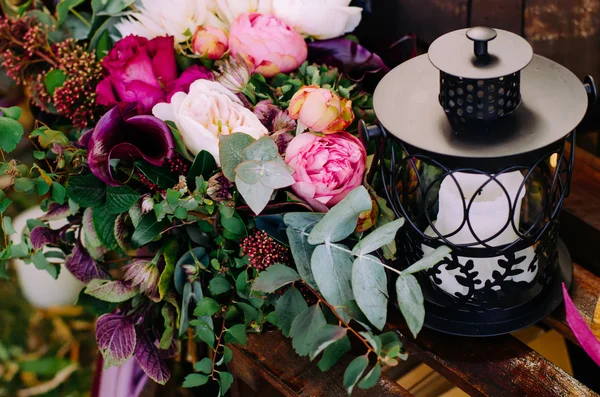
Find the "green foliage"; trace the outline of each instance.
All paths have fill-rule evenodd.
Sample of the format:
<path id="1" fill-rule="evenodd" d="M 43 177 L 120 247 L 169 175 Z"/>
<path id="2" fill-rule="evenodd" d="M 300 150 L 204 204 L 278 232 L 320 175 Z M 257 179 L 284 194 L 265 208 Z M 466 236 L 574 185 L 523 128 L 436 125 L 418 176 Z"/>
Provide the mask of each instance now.
<path id="1" fill-rule="evenodd" d="M 399 276 L 396 282 L 396 292 L 399 306 L 412 334 L 416 337 L 423 325 L 425 315 L 423 294 L 416 278 L 412 274 Z"/>
<path id="2" fill-rule="evenodd" d="M 356 302 L 371 324 L 381 331 L 385 325 L 388 301 L 387 293 L 387 275 L 379 259 L 370 255 L 359 257 L 354 261 L 352 268 L 352 289 Z"/>
<path id="3" fill-rule="evenodd" d="M 45 83 L 46 88 L 50 96 L 54 95 L 55 90 L 63 85 L 66 80 L 67 76 L 62 70 L 58 69 L 54 69 L 46 74 Z M 58 5 L 57 9 L 66 3 L 65 0 Z M 81 0 L 76 0 L 79 1 Z"/>
<path id="4" fill-rule="evenodd" d="M 288 266 L 280 264 L 274 264 L 267 269 L 267 270 L 260 273 L 258 278 L 253 282 L 253 290 L 269 293 L 271 293 L 288 284 L 301 279 L 297 272 Z"/>
<path id="5" fill-rule="evenodd" d="M 140 194 L 128 186 L 123 186 L 115 187 L 111 186 L 107 188 L 106 195 L 106 209 L 108 213 L 116 215 L 126 212 L 135 204 L 140 197 Z"/>
<path id="6" fill-rule="evenodd" d="M 277 301 L 275 305 L 275 309 L 279 319 L 279 327 L 284 335 L 284 336 L 289 337 L 292 323 L 296 317 L 308 308 L 308 306 L 301 293 L 297 289 L 292 287 L 285 292 Z"/>
<path id="7" fill-rule="evenodd" d="M 13 151 L 16 148 L 22 137 L 24 132 L 23 126 L 17 121 L 7 115 L 3 116 L 5 117 L 0 117 L 0 149 L 8 153 Z"/>
<path id="8" fill-rule="evenodd" d="M 167 220 L 158 221 L 154 213 L 151 213 L 144 215 L 131 237 L 132 246 L 135 248 L 141 247 L 155 240 L 165 229 L 168 224 Z"/>
<path id="9" fill-rule="evenodd" d="M 313 339 L 317 331 L 326 325 L 326 319 L 318 304 L 310 307 L 301 313 L 293 320 L 290 331 L 290 335 L 292 338 L 292 344 L 296 352 L 301 356 L 307 356 L 311 353 L 313 345 Z"/>
<path id="10" fill-rule="evenodd" d="M 128 288 L 120 281 L 115 281 L 95 279 L 88 284 L 85 289 L 85 293 L 103 301 L 113 303 L 120 303 L 128 300 L 139 294 L 138 291 Z"/>
<path id="11" fill-rule="evenodd" d="M 222 171 L 226 178 L 232 181 L 235 181 L 235 169 L 243 160 L 243 150 L 255 140 L 247 134 L 243 133 L 235 133 L 233 134 L 220 136 L 219 148 Z"/>
<path id="12" fill-rule="evenodd" d="M 105 207 L 100 207 L 98 208 L 94 208 L 92 212 L 93 226 L 98 238 L 102 245 L 110 250 L 115 250 L 119 249 L 118 243 L 115 234 L 115 222 L 118 216 L 108 213 Z"/>
<path id="13" fill-rule="evenodd" d="M 344 386 L 347 390 L 349 395 L 351 394 L 354 387 L 361 377 L 366 369 L 368 365 L 369 361 L 366 355 L 364 355 L 356 358 L 350 363 L 345 372 L 343 382 Z"/>
<path id="14" fill-rule="evenodd" d="M 81 176 L 72 176 L 69 180 L 66 190 L 67 197 L 82 207 L 87 207 L 96 208 L 102 206 L 104 203 L 106 192 L 106 186 L 97 178 L 91 174 Z"/>

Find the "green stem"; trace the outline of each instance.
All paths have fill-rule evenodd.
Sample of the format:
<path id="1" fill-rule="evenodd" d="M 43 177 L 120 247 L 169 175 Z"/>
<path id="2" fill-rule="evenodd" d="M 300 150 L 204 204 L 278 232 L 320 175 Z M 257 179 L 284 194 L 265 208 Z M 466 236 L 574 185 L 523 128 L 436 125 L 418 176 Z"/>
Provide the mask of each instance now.
<path id="1" fill-rule="evenodd" d="M 91 28 L 91 23 L 88 21 L 80 14 L 73 8 L 70 8 L 69 10 L 89 28 Z"/>

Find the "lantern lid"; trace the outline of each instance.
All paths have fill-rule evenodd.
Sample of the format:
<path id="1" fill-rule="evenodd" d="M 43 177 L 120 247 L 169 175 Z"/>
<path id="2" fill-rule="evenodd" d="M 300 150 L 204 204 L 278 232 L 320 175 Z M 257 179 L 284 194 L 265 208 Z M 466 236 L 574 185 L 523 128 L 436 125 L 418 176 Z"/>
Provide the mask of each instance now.
<path id="1" fill-rule="evenodd" d="M 409 145 L 438 154 L 468 158 L 498 158 L 527 153 L 547 146 L 563 138 L 581 122 L 587 110 L 588 100 L 584 86 L 574 74 L 564 67 L 546 58 L 535 55 L 531 63 L 521 72 L 521 86 L 522 104 L 511 116 L 494 123 L 494 130 L 482 133 L 480 139 L 466 139 L 454 133 L 443 109 L 438 103 L 439 87 L 439 72 L 432 64 L 426 55 L 421 55 L 400 65 L 387 74 L 380 82 L 374 93 L 374 109 L 382 126 L 393 135 Z"/>
<path id="2" fill-rule="evenodd" d="M 491 79 L 509 75 L 524 69 L 531 61 L 533 57 L 533 50 L 530 44 L 523 38 L 513 33 L 503 30 L 484 27 L 475 27 L 468 29 L 462 29 L 448 33 L 438 38 L 430 45 L 428 54 L 431 62 L 437 69 L 451 75 L 469 79 Z"/>

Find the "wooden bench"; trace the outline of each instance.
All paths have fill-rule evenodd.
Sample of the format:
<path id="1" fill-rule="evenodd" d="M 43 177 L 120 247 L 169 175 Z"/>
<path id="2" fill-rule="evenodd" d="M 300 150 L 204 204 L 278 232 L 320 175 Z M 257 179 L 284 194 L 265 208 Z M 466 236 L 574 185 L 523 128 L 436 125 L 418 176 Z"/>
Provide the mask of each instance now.
<path id="1" fill-rule="evenodd" d="M 476 396 L 597 396 L 594 392 L 511 335 L 488 338 L 468 338 L 447 335 L 425 328 L 416 340 L 409 333 L 398 313 L 392 313 L 388 327 L 398 333 L 409 353 L 438 372 L 455 385 L 469 394 Z M 236 384 L 233 390 L 235 396 L 267 396 L 270 389 L 273 395 L 296 396 L 319 396 L 334 397 L 346 395 L 342 382 L 344 369 L 352 357 L 348 356 L 328 372 L 323 373 L 306 358 L 300 358 L 294 353 L 290 341 L 274 330 L 261 335 L 252 335 L 246 347 L 232 346 L 234 357 L 232 370 L 236 376 Z M 589 239 L 595 236 L 580 236 L 584 232 L 600 236 L 600 159 L 577 148 L 576 161 L 571 196 L 565 203 L 564 217 L 568 218 L 560 232 L 565 236 L 572 236 L 566 241 L 575 241 L 581 238 Z M 591 325 L 600 295 L 600 277 L 585 268 L 587 263 L 575 264 L 573 287 L 571 293 L 573 300 L 587 322 Z M 375 389 L 354 392 L 356 396 L 410 396 L 411 394 L 392 380 L 384 376 Z M 543 322 L 571 341 L 576 341 L 566 323 L 564 310 L 562 306 Z M 591 258 L 596 247 L 588 247 L 586 251 L 579 251 L 581 244 L 570 245 L 574 258 Z M 582 224 L 589 228 L 583 231 Z"/>

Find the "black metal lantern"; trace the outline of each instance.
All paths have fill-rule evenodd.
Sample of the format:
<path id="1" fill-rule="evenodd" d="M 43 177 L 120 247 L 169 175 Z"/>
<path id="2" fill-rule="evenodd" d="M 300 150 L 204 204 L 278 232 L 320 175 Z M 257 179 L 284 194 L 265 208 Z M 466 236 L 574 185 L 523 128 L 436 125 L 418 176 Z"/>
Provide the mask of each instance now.
<path id="1" fill-rule="evenodd" d="M 480 27 L 452 32 L 437 39 L 430 47 L 429 54 L 417 57 L 395 68 L 381 81 L 374 94 L 374 106 L 380 125 L 360 128 L 364 139 L 377 138 L 377 158 L 387 201 L 397 216 L 406 218 L 407 224 L 398 237 L 401 267 L 407 266 L 441 245 L 452 247 L 452 255 L 419 277 L 426 304 L 425 326 L 452 334 L 486 336 L 507 333 L 535 323 L 553 311 L 562 300 L 561 283 L 571 284 L 573 268 L 569 253 L 558 238 L 559 215 L 564 199 L 568 195 L 574 157 L 574 130 L 585 115 L 589 96 L 596 96 L 592 78 L 582 84 L 569 70 L 550 60 L 533 54 L 531 47 L 523 38 L 509 32 Z"/>

